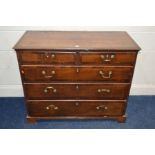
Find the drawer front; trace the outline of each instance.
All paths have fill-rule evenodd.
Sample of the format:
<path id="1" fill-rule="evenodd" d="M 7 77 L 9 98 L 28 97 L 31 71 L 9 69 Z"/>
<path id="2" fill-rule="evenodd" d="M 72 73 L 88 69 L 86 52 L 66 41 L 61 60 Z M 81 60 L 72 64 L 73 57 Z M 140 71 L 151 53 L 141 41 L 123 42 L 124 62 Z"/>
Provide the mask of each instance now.
<path id="1" fill-rule="evenodd" d="M 29 116 L 43 117 L 54 116 L 108 116 L 108 115 L 112 116 L 116 116 L 123 115 L 124 113 L 125 106 L 125 102 L 121 101 L 28 101 L 28 112 Z"/>
<path id="2" fill-rule="evenodd" d="M 79 89 L 78 94 L 78 98 L 81 99 L 94 99 L 99 100 L 97 99 L 106 100 L 120 100 L 127 99 L 129 92 L 130 85 L 128 84 L 81 84 L 79 85 L 78 86 Z"/>
<path id="3" fill-rule="evenodd" d="M 75 64 L 75 54 L 73 53 L 58 53 L 42 52 L 22 52 L 18 53 L 19 55 L 20 63 L 23 64 Z"/>
<path id="4" fill-rule="evenodd" d="M 130 85 L 128 84 L 25 84 L 25 92 L 28 99 L 46 100 L 55 99 L 77 99 L 75 98 L 82 99 L 99 99 L 106 100 L 104 99 L 120 100 L 127 99 L 129 91 Z"/>
<path id="5" fill-rule="evenodd" d="M 77 96 L 76 85 L 68 84 L 69 85 L 61 84 L 25 84 L 24 87 L 26 91 L 25 92 L 27 98 L 30 99 L 42 99 L 40 100 L 47 99 L 75 99 Z"/>
<path id="6" fill-rule="evenodd" d="M 21 72 L 24 82 L 43 82 L 62 81 L 100 81 L 105 82 L 103 81 L 110 82 L 130 82 L 132 77 L 133 71 L 133 67 L 49 67 L 29 66 L 22 66 L 21 68 Z"/>
<path id="7" fill-rule="evenodd" d="M 109 65 L 124 65 L 133 66 L 135 63 L 137 54 L 132 52 L 133 53 L 108 53 L 110 52 L 106 53 L 80 53 L 80 60 L 82 64 L 98 64 L 102 65 L 100 64 Z"/>

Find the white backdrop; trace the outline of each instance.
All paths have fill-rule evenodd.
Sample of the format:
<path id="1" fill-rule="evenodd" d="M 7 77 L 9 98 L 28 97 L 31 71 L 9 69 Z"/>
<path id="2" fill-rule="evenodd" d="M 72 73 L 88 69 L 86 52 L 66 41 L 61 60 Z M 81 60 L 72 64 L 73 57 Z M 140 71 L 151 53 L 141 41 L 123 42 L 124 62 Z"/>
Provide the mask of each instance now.
<path id="1" fill-rule="evenodd" d="M 155 40 L 155 27 L 100 27 L 72 27 L 66 26 L 68 27 L 0 27 L 0 96 L 23 96 L 22 86 L 21 85 L 21 81 L 18 68 L 16 56 L 15 52 L 12 48 L 14 45 L 23 34 L 26 30 L 85 30 L 106 31 L 127 31 L 139 45 L 142 49 L 143 50 L 139 53 L 134 76 L 133 81 L 133 83 L 130 94 L 133 95 L 155 95 Z"/>

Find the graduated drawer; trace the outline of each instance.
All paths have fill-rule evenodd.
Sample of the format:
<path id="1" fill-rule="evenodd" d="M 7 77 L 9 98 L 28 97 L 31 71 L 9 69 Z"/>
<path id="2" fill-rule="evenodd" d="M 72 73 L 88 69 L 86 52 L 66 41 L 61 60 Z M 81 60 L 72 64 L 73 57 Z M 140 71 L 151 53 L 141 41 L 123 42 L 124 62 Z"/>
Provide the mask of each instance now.
<path id="1" fill-rule="evenodd" d="M 130 85 L 131 84 L 100 84 L 102 83 L 96 84 L 65 84 L 62 83 L 58 84 L 26 84 L 24 85 L 26 97 L 31 100 L 32 99 L 44 100 L 59 99 L 77 99 L 75 98 L 82 99 L 103 99 L 101 100 L 110 99 L 121 99 L 119 100 L 127 99 L 129 91 Z"/>
<path id="2" fill-rule="evenodd" d="M 124 53 L 120 52 L 115 53 L 113 52 L 109 52 L 105 53 L 107 52 L 98 53 L 100 52 L 96 53 L 96 52 L 91 53 L 81 52 L 80 55 L 80 60 L 82 64 L 93 64 L 98 65 L 96 64 L 112 65 L 120 65 L 133 66 L 135 64 L 137 53 L 133 52 L 122 52 Z"/>
<path id="3" fill-rule="evenodd" d="M 124 114 L 125 108 L 125 103 L 127 102 L 121 101 L 28 101 L 28 105 L 27 103 L 28 108 L 28 112 L 29 116 L 43 117 L 54 116 L 96 116 L 109 116 L 107 115 L 114 116 L 120 116 Z"/>
<path id="4" fill-rule="evenodd" d="M 23 79 L 24 82 L 43 82 L 62 81 L 100 81 L 105 82 L 103 81 L 110 82 L 130 82 L 132 77 L 133 71 L 133 67 L 89 67 L 53 67 L 47 66 L 43 67 L 39 66 L 21 66 L 21 72 Z"/>
<path id="5" fill-rule="evenodd" d="M 18 55 L 19 60 L 20 64 L 75 64 L 75 53 L 68 52 L 62 53 L 64 52 L 59 52 L 55 53 L 46 51 L 42 52 L 42 51 L 35 52 L 31 51 L 26 51 L 24 52 L 19 52 Z"/>

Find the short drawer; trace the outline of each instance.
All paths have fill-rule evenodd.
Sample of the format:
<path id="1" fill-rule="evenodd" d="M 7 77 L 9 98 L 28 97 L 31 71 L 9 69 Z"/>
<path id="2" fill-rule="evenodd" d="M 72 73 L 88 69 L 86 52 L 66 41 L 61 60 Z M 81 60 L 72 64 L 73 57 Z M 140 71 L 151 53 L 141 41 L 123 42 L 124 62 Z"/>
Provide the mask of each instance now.
<path id="1" fill-rule="evenodd" d="M 75 54 L 70 52 L 62 53 L 60 52 L 54 53 L 46 51 L 44 52 L 41 51 L 37 52 L 26 51 L 24 52 L 19 52 L 18 54 L 19 62 L 22 64 L 75 64 Z"/>
<path id="2" fill-rule="evenodd" d="M 133 71 L 133 67 L 89 67 L 51 67 L 47 66 L 43 67 L 39 66 L 22 66 L 21 68 L 21 72 L 24 82 L 43 82 L 62 81 L 100 81 L 105 82 L 103 81 L 110 82 L 130 82 L 132 77 Z"/>
<path id="3" fill-rule="evenodd" d="M 26 84 L 24 85 L 26 97 L 29 99 L 49 100 L 54 99 L 98 99 L 106 100 L 104 99 L 118 100 L 122 100 L 127 99 L 129 91 L 130 85 L 131 84 L 104 84 L 100 83 L 96 84 L 72 84 L 68 83 L 68 84 L 61 83 L 59 84 Z"/>
<path id="4" fill-rule="evenodd" d="M 29 99 L 37 99 L 42 100 L 47 99 L 51 100 L 49 99 L 75 99 L 77 96 L 76 85 L 70 84 L 26 84 L 24 85 L 26 97 Z"/>
<path id="5" fill-rule="evenodd" d="M 86 53 L 80 53 L 80 60 L 82 64 L 95 64 L 102 65 L 100 64 L 107 65 L 120 65 L 133 66 L 135 64 L 137 53 L 133 52 L 127 53 L 129 52 L 122 52 L 124 53 L 119 52 L 115 53 L 110 52 L 104 53 L 105 52 L 99 53 L 88 53 L 84 52 Z"/>
<path id="6" fill-rule="evenodd" d="M 127 102 L 121 101 L 28 101 L 28 112 L 29 116 L 39 117 L 58 116 L 100 116 L 120 116 L 124 114 L 125 108 L 125 103 Z"/>

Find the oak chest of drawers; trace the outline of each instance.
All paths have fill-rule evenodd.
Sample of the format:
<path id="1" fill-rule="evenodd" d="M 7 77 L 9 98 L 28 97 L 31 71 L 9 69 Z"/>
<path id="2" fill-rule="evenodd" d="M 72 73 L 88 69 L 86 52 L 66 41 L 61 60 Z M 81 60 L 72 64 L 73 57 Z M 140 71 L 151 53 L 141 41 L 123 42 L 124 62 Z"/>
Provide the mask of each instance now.
<path id="1" fill-rule="evenodd" d="M 67 119 L 71 118 L 73 119 L 78 118 L 82 119 L 84 118 L 91 119 L 89 118 L 98 119 L 115 119 L 120 122 L 124 122 L 126 118 L 125 113 L 134 70 L 136 61 L 137 54 L 140 49 L 138 45 L 134 42 L 126 32 L 61 32 L 27 31 L 15 46 L 14 48 L 17 54 L 26 102 L 27 112 L 27 120 L 30 122 L 34 122 L 41 119 Z"/>

